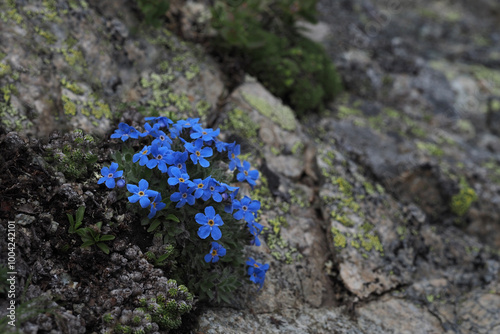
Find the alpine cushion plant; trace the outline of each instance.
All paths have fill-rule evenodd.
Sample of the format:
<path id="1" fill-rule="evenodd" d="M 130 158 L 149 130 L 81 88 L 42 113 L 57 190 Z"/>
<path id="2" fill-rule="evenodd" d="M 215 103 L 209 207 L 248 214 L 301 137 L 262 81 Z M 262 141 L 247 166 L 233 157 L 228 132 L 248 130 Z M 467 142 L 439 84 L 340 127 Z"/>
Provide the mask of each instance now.
<path id="1" fill-rule="evenodd" d="M 253 259 L 245 261 L 244 248 L 246 244 L 260 246 L 259 235 L 264 227 L 256 221 L 261 202 L 252 199 L 248 196 L 238 199 L 241 187 L 246 187 L 248 192 L 255 186 L 260 172 L 251 168 L 250 163 L 239 159 L 240 146 L 235 143 L 226 143 L 218 139 L 221 130 L 206 129 L 200 124 L 198 117 L 174 122 L 169 117 L 146 117 L 145 131 L 141 132 L 123 122 L 111 137 L 126 142 L 120 151 L 114 154 L 115 162 L 101 170 L 103 176 L 97 183 L 105 183 L 110 188 L 114 188 L 116 177 L 121 188 L 127 182 L 128 195 L 118 191 L 119 196 L 128 197 L 129 208 L 144 216 L 140 223 L 148 227 L 148 232 L 160 233 L 166 246 L 175 249 L 168 261 L 172 264 L 168 275 L 184 284 L 202 300 L 230 301 L 234 290 L 241 285 L 242 278 L 248 273 L 250 281 L 262 286 L 269 265 L 254 266 Z M 131 137 L 137 141 L 129 146 Z M 118 167 L 124 170 L 117 171 Z"/>

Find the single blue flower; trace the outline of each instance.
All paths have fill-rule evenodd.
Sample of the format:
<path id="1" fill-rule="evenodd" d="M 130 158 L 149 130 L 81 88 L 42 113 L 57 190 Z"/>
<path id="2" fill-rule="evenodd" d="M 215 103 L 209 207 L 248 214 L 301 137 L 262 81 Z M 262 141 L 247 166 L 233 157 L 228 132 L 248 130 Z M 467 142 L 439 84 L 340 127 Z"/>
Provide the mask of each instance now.
<path id="1" fill-rule="evenodd" d="M 250 170 L 250 164 L 248 161 L 244 161 L 242 166 L 238 166 L 238 170 L 239 172 L 237 175 L 237 180 L 240 182 L 247 181 L 252 187 L 256 185 L 256 180 L 257 180 L 259 176 L 259 172 L 256 170 Z"/>
<path id="2" fill-rule="evenodd" d="M 127 188 L 129 192 L 133 193 L 133 195 L 128 197 L 128 199 L 131 203 L 135 203 L 139 201 L 142 208 L 145 208 L 149 206 L 151 202 L 149 198 L 150 197 L 156 198 L 158 192 L 152 190 L 148 190 L 149 185 L 147 181 L 143 179 L 141 179 L 138 186 L 129 184 L 127 184 Z"/>
<path id="3" fill-rule="evenodd" d="M 252 200 L 246 195 L 241 201 L 233 200 L 233 209 L 237 211 L 233 215 L 234 218 L 238 220 L 244 218 L 247 222 L 251 222 L 255 219 L 255 215 L 260 208 L 261 203 L 256 200 Z"/>
<path id="4" fill-rule="evenodd" d="M 173 186 L 177 184 L 187 183 L 191 188 L 194 184 L 188 179 L 190 178 L 188 174 L 187 173 L 183 173 L 179 168 L 175 167 L 170 167 L 168 170 L 169 177 L 168 182 L 169 185 Z"/>
<path id="5" fill-rule="evenodd" d="M 219 260 L 219 257 L 226 255 L 226 249 L 221 245 L 216 242 L 212 242 L 211 245 L 212 246 L 210 252 L 206 254 L 204 258 L 205 262 L 210 263 L 210 262 L 215 263 Z"/>
<path id="6" fill-rule="evenodd" d="M 245 262 L 249 267 L 247 272 L 250 277 L 250 280 L 255 283 L 260 285 L 260 288 L 262 288 L 264 283 L 266 273 L 269 268 L 269 264 L 263 264 L 256 262 L 253 258 L 249 258 L 249 260 Z"/>
<path id="7" fill-rule="evenodd" d="M 192 132 L 189 136 L 193 139 L 197 139 L 201 138 L 205 143 L 215 139 L 219 134 L 220 133 L 220 129 L 214 130 L 209 128 L 205 129 L 199 125 L 194 125 L 192 128 Z"/>
<path id="8" fill-rule="evenodd" d="M 125 141 L 129 139 L 130 138 L 138 139 L 139 135 L 139 132 L 133 127 L 128 125 L 128 124 L 121 122 L 120 124 L 119 122 L 119 127 L 111 136 L 111 138 L 119 138 L 123 141 Z"/>
<path id="9" fill-rule="evenodd" d="M 226 151 L 227 147 L 231 144 L 228 144 L 222 141 L 216 141 L 215 144 L 216 148 L 218 152 L 222 152 Z"/>
<path id="10" fill-rule="evenodd" d="M 124 178 L 122 178 L 116 181 L 116 185 L 120 188 L 124 187 L 126 184 L 126 182 Z"/>
<path id="11" fill-rule="evenodd" d="M 159 125 L 160 128 L 165 127 L 168 129 L 170 124 L 173 124 L 173 121 L 167 117 L 161 116 L 159 117 L 146 117 L 145 120 L 148 121 L 152 121 Z"/>
<path id="12" fill-rule="evenodd" d="M 198 224 L 202 225 L 198 230 L 198 236 L 203 239 L 206 239 L 210 234 L 214 240 L 218 240 L 221 238 L 222 234 L 219 227 L 224 224 L 219 214 L 215 214 L 215 209 L 211 206 L 209 206 L 204 209 L 205 214 L 199 213 L 195 215 L 195 219 Z"/>
<path id="13" fill-rule="evenodd" d="M 236 167 L 241 168 L 241 162 L 239 158 L 238 157 L 240 154 L 240 147 L 239 143 L 238 146 L 235 142 L 233 143 L 228 145 L 228 157 L 230 161 L 229 166 L 229 168 L 232 172 Z"/>
<path id="14" fill-rule="evenodd" d="M 182 152 L 173 152 L 172 157 L 172 165 L 173 165 L 178 168 L 183 172 L 187 172 L 186 164 L 185 163 L 187 160 L 189 156 L 188 152 L 186 151 Z"/>
<path id="15" fill-rule="evenodd" d="M 193 194 L 194 188 L 189 186 L 188 183 L 180 183 L 179 186 L 179 192 L 176 192 L 171 195 L 170 200 L 173 202 L 178 202 L 176 206 L 176 208 L 178 208 L 182 207 L 187 203 L 192 206 L 195 202 L 195 198 Z"/>
<path id="16" fill-rule="evenodd" d="M 149 169 L 156 167 L 163 173 L 167 172 L 168 168 L 167 164 L 172 151 L 169 148 L 165 147 L 160 147 L 155 145 L 153 146 L 154 145 L 150 146 L 150 153 L 152 154 L 153 158 L 148 161 L 146 165 Z"/>
<path id="17" fill-rule="evenodd" d="M 139 165 L 142 166 L 146 165 L 148 162 L 149 161 L 148 156 L 150 153 L 150 147 L 146 145 L 141 151 L 135 154 L 134 153 L 133 160 L 134 164 L 135 162 L 139 161 Z"/>
<path id="18" fill-rule="evenodd" d="M 183 129 L 187 129 L 190 128 L 195 125 L 198 124 L 199 118 L 189 118 L 186 120 L 180 120 L 175 123 L 171 129 L 171 133 L 174 137 L 174 138 L 178 136 L 182 133 Z"/>
<path id="19" fill-rule="evenodd" d="M 211 178 L 208 182 L 207 186 L 202 196 L 202 200 L 206 201 L 211 197 L 216 202 L 221 202 L 222 200 L 221 192 L 224 192 L 224 187 L 220 186 L 220 185 L 217 180 Z"/>
<path id="20" fill-rule="evenodd" d="M 163 131 L 159 130 L 156 133 L 157 137 L 156 135 L 155 140 L 153 140 L 152 145 L 155 145 L 163 147 L 171 148 L 172 141 Z"/>
<path id="21" fill-rule="evenodd" d="M 150 219 L 155 216 L 156 212 L 166 207 L 166 204 L 162 202 L 162 197 L 160 193 L 158 193 L 154 199 L 150 204 L 150 213 L 148 214 L 148 218 Z"/>
<path id="22" fill-rule="evenodd" d="M 159 130 L 159 126 L 158 124 L 154 124 L 153 128 L 149 123 L 145 123 L 144 127 L 146 132 L 140 133 L 140 137 L 145 137 L 149 135 L 150 135 L 156 138 L 158 135 L 157 131 Z"/>
<path id="23" fill-rule="evenodd" d="M 261 244 L 260 240 L 258 237 L 262 231 L 263 230 L 263 226 L 260 224 L 254 221 L 246 223 L 248 228 L 249 228 L 249 232 L 251 233 L 254 238 L 251 242 L 251 245 L 260 246 Z"/>
<path id="24" fill-rule="evenodd" d="M 123 171 L 117 171 L 118 165 L 117 163 L 113 162 L 112 162 L 110 167 L 103 167 L 101 170 L 101 174 L 104 176 L 98 180 L 98 184 L 101 184 L 105 182 L 105 185 L 110 189 L 115 187 L 115 181 L 114 179 L 122 176 L 123 175 Z"/>
<path id="25" fill-rule="evenodd" d="M 209 182 L 212 178 L 209 176 L 203 180 L 201 179 L 194 179 L 193 181 L 195 189 L 195 191 L 194 195 L 196 199 L 201 198 L 205 191 L 208 187 Z"/>
<path id="26" fill-rule="evenodd" d="M 212 148 L 208 147 L 202 148 L 203 144 L 203 140 L 201 139 L 197 139 L 199 140 L 196 140 L 194 145 L 191 143 L 187 142 L 185 145 L 186 150 L 191 153 L 190 157 L 193 163 L 193 164 L 197 164 L 199 162 L 202 167 L 207 167 L 210 165 L 209 161 L 204 159 L 213 155 L 213 151 Z"/>

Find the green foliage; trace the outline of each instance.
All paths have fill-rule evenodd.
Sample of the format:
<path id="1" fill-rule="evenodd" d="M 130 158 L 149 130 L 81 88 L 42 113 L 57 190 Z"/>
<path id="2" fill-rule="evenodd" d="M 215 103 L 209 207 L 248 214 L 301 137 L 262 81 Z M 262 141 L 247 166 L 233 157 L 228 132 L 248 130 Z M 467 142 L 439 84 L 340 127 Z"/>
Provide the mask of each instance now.
<path id="1" fill-rule="evenodd" d="M 145 22 L 155 27 L 160 26 L 162 18 L 168 10 L 170 5 L 170 0 L 137 0 L 137 4 L 139 8 L 143 14 L 145 18 Z"/>
<path id="2" fill-rule="evenodd" d="M 75 219 L 71 214 L 67 214 L 70 224 L 68 232 L 72 234 L 76 233 L 81 239 L 83 243 L 81 246 L 83 248 L 89 247 L 95 245 L 101 249 L 104 253 L 109 254 L 109 247 L 103 242 L 114 240 L 116 236 L 108 235 L 101 235 L 102 222 L 99 222 L 93 226 L 82 228 L 79 227 L 82 225 L 85 208 L 86 207 L 82 206 L 77 209 Z"/>
<path id="3" fill-rule="evenodd" d="M 64 174 L 67 179 L 71 180 L 80 181 L 88 178 L 91 170 L 94 170 L 94 165 L 97 161 L 97 155 L 92 152 L 92 150 L 95 145 L 95 141 L 91 135 L 84 135 L 82 130 L 78 129 L 68 135 L 69 140 L 60 146 L 62 147 L 57 147 L 51 151 L 44 157 L 47 162 L 54 164 L 56 169 Z"/>
<path id="4" fill-rule="evenodd" d="M 295 23 L 299 19 L 315 22 L 315 8 L 316 0 L 306 0 L 302 1 L 282 0 L 267 1 L 261 0 L 248 0 L 238 6 L 234 6 L 231 1 L 218 0 L 212 8 L 213 19 L 212 23 L 218 32 L 216 43 L 218 47 L 228 53 L 238 54 L 243 58 L 249 58 L 248 72 L 256 77 L 274 94 L 280 97 L 286 102 L 300 115 L 308 111 L 321 109 L 326 102 L 340 92 L 341 87 L 340 78 L 324 49 L 318 44 L 301 36 L 295 27 Z"/>

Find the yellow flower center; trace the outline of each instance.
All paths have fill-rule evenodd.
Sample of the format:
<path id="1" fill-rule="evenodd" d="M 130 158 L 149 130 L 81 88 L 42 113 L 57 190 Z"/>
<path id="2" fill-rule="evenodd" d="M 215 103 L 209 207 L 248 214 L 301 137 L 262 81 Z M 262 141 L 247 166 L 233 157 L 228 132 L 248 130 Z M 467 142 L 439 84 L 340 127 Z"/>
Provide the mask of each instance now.
<path id="1" fill-rule="evenodd" d="M 202 155 L 201 154 L 200 151 L 196 151 L 195 153 L 197 157 L 198 155 L 198 157 Z"/>
<path id="2" fill-rule="evenodd" d="M 205 131 L 203 131 L 202 134 L 205 135 L 208 133 Z"/>
<path id="3" fill-rule="evenodd" d="M 235 158 L 235 154 L 233 152 L 231 155 L 232 160 L 233 159 Z"/>
<path id="4" fill-rule="evenodd" d="M 113 173 L 109 173 L 108 176 L 108 178 L 112 178 L 113 177 Z"/>
<path id="5" fill-rule="evenodd" d="M 200 189 L 203 188 L 203 183 L 199 183 L 201 184 L 198 184 L 198 188 Z"/>
<path id="6" fill-rule="evenodd" d="M 146 150 L 142 152 L 142 155 L 145 155 L 149 152 Z"/>
<path id="7" fill-rule="evenodd" d="M 208 219 L 208 225 L 212 227 L 213 225 L 214 227 L 214 220 L 210 219 L 209 221 Z"/>
<path id="8" fill-rule="evenodd" d="M 185 183 L 185 179 L 181 177 L 180 179 L 179 177 L 179 182 L 183 183 L 184 181 Z"/>
<path id="9" fill-rule="evenodd" d="M 248 176 L 248 171 L 244 171 L 244 175 L 247 176 Z"/>
<path id="10" fill-rule="evenodd" d="M 138 194 L 139 196 L 143 196 L 146 194 L 142 191 L 139 191 Z"/>
<path id="11" fill-rule="evenodd" d="M 217 250 L 213 249 L 211 253 L 212 256 L 216 256 L 217 254 Z"/>
<path id="12" fill-rule="evenodd" d="M 187 193 L 183 193 L 182 196 L 183 198 L 187 198 Z"/>
<path id="13" fill-rule="evenodd" d="M 259 268 L 259 266 L 256 262 L 254 265 L 255 268 Z"/>

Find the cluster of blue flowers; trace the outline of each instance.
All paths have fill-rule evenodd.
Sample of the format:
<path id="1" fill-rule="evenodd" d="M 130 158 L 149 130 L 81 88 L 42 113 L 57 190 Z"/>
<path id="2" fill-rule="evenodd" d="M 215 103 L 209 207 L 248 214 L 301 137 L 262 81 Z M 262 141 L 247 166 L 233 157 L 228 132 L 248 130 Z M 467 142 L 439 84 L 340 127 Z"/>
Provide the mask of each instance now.
<path id="1" fill-rule="evenodd" d="M 237 220 L 244 220 L 253 238 L 251 243 L 257 246 L 261 244 L 259 236 L 264 227 L 255 220 L 261 203 L 246 196 L 238 201 L 236 197 L 240 188 L 228 185 L 209 176 L 204 179 L 191 179 L 186 165 L 191 163 L 206 168 L 210 166 L 210 159 L 214 154 L 214 150 L 220 153 L 226 152 L 229 160 L 229 169 L 236 172 L 236 179 L 240 182 L 247 182 L 253 190 L 260 173 L 251 169 L 250 162 L 239 160 L 240 146 L 235 143 L 226 143 L 217 139 L 220 130 L 207 129 L 201 126 L 198 118 L 182 120 L 175 123 L 167 117 L 147 117 L 144 129 L 144 133 L 124 123 L 120 123 L 118 128 L 110 137 L 124 140 L 148 137 L 153 139 L 150 145 L 143 146 L 142 150 L 133 155 L 132 161 L 149 169 L 158 169 L 167 179 L 169 187 L 170 201 L 176 203 L 176 209 L 187 205 L 192 206 L 198 201 L 207 201 L 211 199 L 216 202 L 225 204 L 224 211 L 230 214 Z M 207 263 L 214 263 L 226 254 L 226 249 L 216 241 L 221 239 L 224 222 L 213 206 L 205 206 L 204 212 L 195 214 L 195 220 L 200 226 L 197 234 L 201 239 L 212 238 L 211 249 L 204 259 Z M 160 192 L 149 189 L 149 183 L 142 178 L 137 185 L 127 184 L 127 189 L 132 195 L 127 198 L 132 203 L 138 202 L 142 208 L 150 208 L 148 218 L 153 218 L 158 211 L 166 207 Z M 97 183 L 104 183 L 109 188 L 124 187 L 123 171 L 118 171 L 118 164 L 113 162 L 110 167 L 103 167 L 101 171 L 102 177 Z M 263 265 L 251 259 L 247 262 L 250 280 L 262 287 L 269 265 Z"/>

